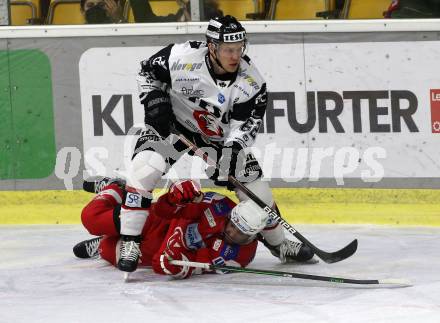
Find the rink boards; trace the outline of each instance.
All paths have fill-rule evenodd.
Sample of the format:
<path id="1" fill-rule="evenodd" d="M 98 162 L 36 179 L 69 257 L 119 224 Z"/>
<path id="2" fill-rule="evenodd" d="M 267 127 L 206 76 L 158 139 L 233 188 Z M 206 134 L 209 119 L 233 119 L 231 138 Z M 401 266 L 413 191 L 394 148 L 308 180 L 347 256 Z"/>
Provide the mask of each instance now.
<path id="1" fill-rule="evenodd" d="M 254 153 L 273 187 L 416 188 L 439 188 L 440 87 L 438 63 L 440 59 L 439 22 L 435 20 L 408 21 L 394 20 L 374 21 L 321 21 L 245 22 L 250 38 L 249 55 L 268 83 L 267 113 L 254 146 Z M 139 102 L 135 78 L 141 61 L 168 44 L 182 42 L 189 39 L 203 40 L 206 23 L 171 23 L 100 26 L 47 26 L 11 28 L 5 27 L 0 30 L 0 87 L 8 94 L 0 96 L 0 114 L 4 116 L 0 130 L 0 190 L 50 190 L 79 189 L 84 177 L 95 174 L 112 176 L 125 170 L 132 151 L 133 137 L 128 133 L 143 121 L 143 109 Z M 196 172 L 189 166 L 178 176 L 204 177 L 200 170 Z"/>
<path id="2" fill-rule="evenodd" d="M 292 223 L 363 223 L 409 225 L 439 225 L 440 175 L 438 140 L 440 135 L 440 84 L 438 80 L 440 55 L 439 22 L 435 20 L 370 20 L 366 21 L 320 21 L 246 22 L 250 40 L 249 54 L 267 81 L 269 94 L 267 111 L 254 151 L 270 183 L 285 218 Z M 0 29 L 0 86 L 8 95 L 0 95 L 0 113 L 3 117 L 0 132 L 0 224 L 31 223 L 79 223 L 81 209 L 91 197 L 79 190 L 84 178 L 94 174 L 114 176 L 124 172 L 131 153 L 129 132 L 142 118 L 142 108 L 138 102 L 135 78 L 140 62 L 165 45 L 190 39 L 203 40 L 204 23 L 93 26 L 52 26 L 5 28 Z M 176 176 L 201 178 L 203 187 L 212 184 L 205 181 L 199 165 L 187 161 Z"/>

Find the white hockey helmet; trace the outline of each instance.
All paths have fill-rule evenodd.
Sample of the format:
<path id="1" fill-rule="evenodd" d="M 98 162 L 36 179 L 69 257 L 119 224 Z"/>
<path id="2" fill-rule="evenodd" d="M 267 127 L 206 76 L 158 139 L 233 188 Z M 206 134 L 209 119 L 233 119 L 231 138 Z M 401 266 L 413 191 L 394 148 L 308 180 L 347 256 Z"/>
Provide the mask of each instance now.
<path id="1" fill-rule="evenodd" d="M 268 220 L 268 214 L 260 207 L 256 203 L 251 200 L 246 200 L 238 204 L 232 209 L 230 218 L 235 227 L 245 234 L 249 236 L 255 235 L 265 228 L 266 224 Z"/>

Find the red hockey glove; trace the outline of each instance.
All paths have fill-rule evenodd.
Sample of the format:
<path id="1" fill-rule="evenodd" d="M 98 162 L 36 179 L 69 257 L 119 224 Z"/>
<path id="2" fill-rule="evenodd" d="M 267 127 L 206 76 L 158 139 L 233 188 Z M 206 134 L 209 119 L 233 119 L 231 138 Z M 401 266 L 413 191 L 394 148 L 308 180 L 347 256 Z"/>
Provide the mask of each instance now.
<path id="1" fill-rule="evenodd" d="M 174 183 L 170 186 L 168 194 L 168 200 L 170 204 L 183 206 L 182 205 L 193 202 L 194 199 L 202 194 L 200 187 L 197 183 L 191 180 L 183 180 Z"/>
<path id="2" fill-rule="evenodd" d="M 193 269 L 187 266 L 181 266 L 173 265 L 169 262 L 175 258 L 170 257 L 165 251 L 163 254 L 161 254 L 159 259 L 161 268 L 164 274 L 173 276 L 173 278 L 179 279 L 183 279 L 188 278 L 191 274 L 192 270 Z M 179 254 L 181 256 L 174 260 L 180 260 L 189 261 L 187 257 L 183 254 Z"/>
<path id="3" fill-rule="evenodd" d="M 162 274 L 170 275 L 178 279 L 183 279 L 189 277 L 192 273 L 192 268 L 185 266 L 177 266 L 170 263 L 171 260 L 181 260 L 188 261 L 192 251 L 187 250 L 183 242 L 183 235 L 181 227 L 176 227 L 174 232 L 167 241 L 167 245 L 165 249 L 159 257 L 154 259 L 152 264 L 155 272 Z"/>

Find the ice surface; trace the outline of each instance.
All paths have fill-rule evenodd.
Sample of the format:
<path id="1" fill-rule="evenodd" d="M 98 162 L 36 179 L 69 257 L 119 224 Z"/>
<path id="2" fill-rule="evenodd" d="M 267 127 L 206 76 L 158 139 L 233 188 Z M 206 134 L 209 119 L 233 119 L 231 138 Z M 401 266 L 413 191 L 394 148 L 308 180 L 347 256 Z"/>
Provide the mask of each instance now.
<path id="1" fill-rule="evenodd" d="M 208 275 L 199 276 L 183 281 L 176 281 L 155 274 L 149 269 L 141 269 L 131 275 L 128 283 L 124 282 L 122 273 L 100 260 L 83 260 L 75 258 L 71 250 L 74 243 L 90 237 L 81 226 L 0 226 L 0 322 L 64 322 L 125 322 L 129 323 L 148 322 L 385 322 L 440 322 L 440 228 L 402 228 L 371 226 L 294 226 L 302 233 L 321 248 L 327 251 L 333 251 L 342 247 L 356 237 L 360 241 L 357 253 L 347 260 L 333 264 L 320 263 L 313 265 L 281 265 L 263 246 L 259 247 L 256 258 L 250 267 L 365 279 L 405 278 L 412 281 L 413 287 L 393 289 L 356 286 L 248 274 Z"/>

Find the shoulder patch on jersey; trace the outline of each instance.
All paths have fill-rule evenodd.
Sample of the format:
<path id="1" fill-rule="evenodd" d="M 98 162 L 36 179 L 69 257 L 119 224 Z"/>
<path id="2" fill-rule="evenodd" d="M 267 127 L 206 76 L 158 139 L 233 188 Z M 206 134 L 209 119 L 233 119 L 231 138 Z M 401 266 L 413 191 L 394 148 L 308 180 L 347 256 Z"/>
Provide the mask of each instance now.
<path id="1" fill-rule="evenodd" d="M 220 253 L 220 256 L 227 260 L 235 259 L 237 257 L 240 246 L 235 244 L 234 245 L 228 244 L 224 244 L 224 245 Z"/>
<path id="2" fill-rule="evenodd" d="M 216 226 L 216 222 L 212 213 L 210 209 L 208 207 L 206 210 L 205 208 L 204 214 L 207 220 L 210 227 L 212 228 Z"/>
<path id="3" fill-rule="evenodd" d="M 249 56 L 246 55 L 242 57 L 249 65 L 251 61 L 251 60 Z"/>
<path id="4" fill-rule="evenodd" d="M 224 200 L 220 200 L 210 206 L 210 208 L 214 216 L 227 216 L 230 212 L 232 209 L 230 205 L 223 199 Z"/>

